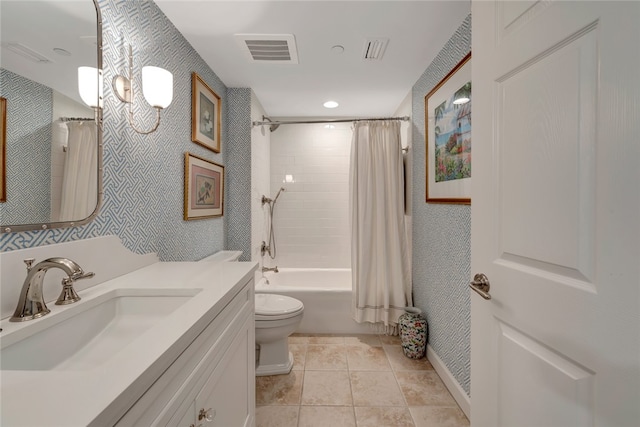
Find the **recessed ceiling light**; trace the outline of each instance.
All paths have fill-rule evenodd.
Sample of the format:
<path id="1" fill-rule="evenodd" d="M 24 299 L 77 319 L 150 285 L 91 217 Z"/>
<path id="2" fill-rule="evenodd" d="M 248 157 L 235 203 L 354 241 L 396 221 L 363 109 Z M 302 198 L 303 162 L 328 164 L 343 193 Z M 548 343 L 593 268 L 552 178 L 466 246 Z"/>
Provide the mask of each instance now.
<path id="1" fill-rule="evenodd" d="M 341 54 L 345 51 L 344 46 L 340 45 L 334 45 L 333 47 L 332 45 L 331 51 L 335 54 Z"/>
<path id="2" fill-rule="evenodd" d="M 334 101 L 328 101 L 323 104 L 325 108 L 335 108 L 339 106 L 338 102 Z"/>

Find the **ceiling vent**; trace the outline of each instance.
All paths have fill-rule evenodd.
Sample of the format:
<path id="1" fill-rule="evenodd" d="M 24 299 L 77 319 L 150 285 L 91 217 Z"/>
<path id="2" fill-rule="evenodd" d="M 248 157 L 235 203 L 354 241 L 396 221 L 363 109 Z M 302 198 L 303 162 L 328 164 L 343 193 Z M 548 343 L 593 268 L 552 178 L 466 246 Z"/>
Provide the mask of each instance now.
<path id="1" fill-rule="evenodd" d="M 363 60 L 381 60 L 384 54 L 388 44 L 389 40 L 388 38 L 368 38 L 365 43 L 363 54 Z"/>
<path id="2" fill-rule="evenodd" d="M 281 63 L 298 64 L 297 50 L 294 36 L 290 34 L 236 34 L 235 36 L 239 43 L 251 62 L 272 63 Z"/>
<path id="3" fill-rule="evenodd" d="M 21 43 L 10 42 L 2 45 L 7 48 L 7 49 L 29 60 L 34 62 L 43 64 L 52 62 L 50 59 Z"/>

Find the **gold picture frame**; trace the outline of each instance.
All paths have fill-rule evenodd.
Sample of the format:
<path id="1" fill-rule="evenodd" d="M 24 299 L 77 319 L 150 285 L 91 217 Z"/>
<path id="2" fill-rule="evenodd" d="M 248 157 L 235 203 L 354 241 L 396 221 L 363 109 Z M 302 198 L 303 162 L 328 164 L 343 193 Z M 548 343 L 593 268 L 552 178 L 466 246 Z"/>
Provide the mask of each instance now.
<path id="1" fill-rule="evenodd" d="M 224 166 L 187 152 L 185 153 L 184 194 L 184 220 L 189 220 L 219 217 L 223 215 L 224 197 Z"/>
<path id="2" fill-rule="evenodd" d="M 426 203 L 471 204 L 471 53 L 469 53 L 425 96 L 426 182 Z"/>
<path id="3" fill-rule="evenodd" d="M 7 105 L 7 101 L 5 97 L 0 97 L 0 202 L 6 202 L 6 125 Z"/>
<path id="4" fill-rule="evenodd" d="M 204 81 L 196 72 L 192 72 L 192 141 L 205 147 L 216 153 L 220 153 L 221 137 L 221 99 Z"/>

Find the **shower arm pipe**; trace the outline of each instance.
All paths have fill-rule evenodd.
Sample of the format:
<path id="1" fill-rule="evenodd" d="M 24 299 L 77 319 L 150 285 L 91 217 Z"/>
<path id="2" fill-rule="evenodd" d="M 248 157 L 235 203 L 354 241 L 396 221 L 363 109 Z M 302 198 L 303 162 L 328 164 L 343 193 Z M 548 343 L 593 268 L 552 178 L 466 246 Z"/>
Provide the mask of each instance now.
<path id="1" fill-rule="evenodd" d="M 411 117 L 407 116 L 398 117 L 378 118 L 362 118 L 340 119 L 307 120 L 294 120 L 272 121 L 267 117 L 263 115 L 263 121 L 253 121 L 252 124 L 253 127 L 266 125 L 274 125 L 276 126 L 290 124 L 315 124 L 346 123 L 364 121 L 381 121 L 394 120 L 409 121 Z"/>

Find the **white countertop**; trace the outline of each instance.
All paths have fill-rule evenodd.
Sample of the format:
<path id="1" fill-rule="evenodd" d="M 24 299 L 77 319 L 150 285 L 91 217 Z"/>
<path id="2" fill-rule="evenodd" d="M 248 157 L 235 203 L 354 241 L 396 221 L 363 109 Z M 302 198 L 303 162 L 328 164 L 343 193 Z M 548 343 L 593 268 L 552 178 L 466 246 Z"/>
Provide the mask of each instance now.
<path id="1" fill-rule="evenodd" d="M 79 293 L 83 301 L 88 301 L 114 289 L 125 288 L 130 289 L 171 288 L 202 289 L 199 293 L 133 342 L 123 347 L 113 358 L 94 369 L 78 371 L 0 371 L 1 426 L 18 426 L 110 426 L 121 417 L 207 325 L 212 320 L 216 317 L 246 282 L 253 278 L 257 263 L 251 262 L 218 263 L 176 262 L 159 262 L 149 266 L 90 288 Z M 51 313 L 42 318 L 20 323 L 10 323 L 7 319 L 2 321 L 0 337 L 17 334 L 22 330 L 72 308 L 75 304 L 67 306 L 56 306 L 50 303 Z"/>

